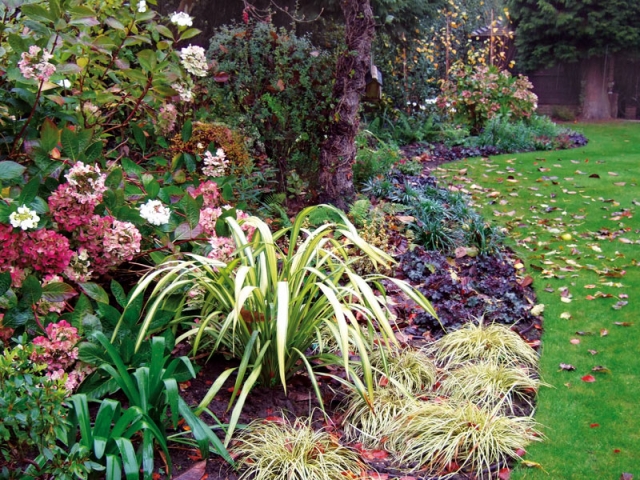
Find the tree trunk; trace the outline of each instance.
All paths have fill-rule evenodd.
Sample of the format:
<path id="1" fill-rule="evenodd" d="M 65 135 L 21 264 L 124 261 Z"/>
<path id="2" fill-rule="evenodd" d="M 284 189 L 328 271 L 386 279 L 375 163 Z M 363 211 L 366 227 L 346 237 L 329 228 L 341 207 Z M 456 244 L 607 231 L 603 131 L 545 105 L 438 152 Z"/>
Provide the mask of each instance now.
<path id="1" fill-rule="evenodd" d="M 356 153 L 355 140 L 359 125 L 358 111 L 361 97 L 364 93 L 366 84 L 365 77 L 370 67 L 370 58 L 371 46 L 375 32 L 375 23 L 369 0 L 341 0 L 341 5 L 344 15 L 346 27 L 346 52 L 338 59 L 335 85 L 333 89 L 333 96 L 337 104 L 332 113 L 332 122 L 329 128 L 327 140 L 323 143 L 320 158 L 320 201 L 332 204 L 346 211 L 355 196 L 352 171 Z"/>
<path id="2" fill-rule="evenodd" d="M 584 97 L 582 109 L 582 117 L 586 120 L 606 120 L 611 119 L 611 109 L 608 96 L 608 87 L 606 66 L 604 57 L 592 57 L 586 61 L 586 67 Z"/>

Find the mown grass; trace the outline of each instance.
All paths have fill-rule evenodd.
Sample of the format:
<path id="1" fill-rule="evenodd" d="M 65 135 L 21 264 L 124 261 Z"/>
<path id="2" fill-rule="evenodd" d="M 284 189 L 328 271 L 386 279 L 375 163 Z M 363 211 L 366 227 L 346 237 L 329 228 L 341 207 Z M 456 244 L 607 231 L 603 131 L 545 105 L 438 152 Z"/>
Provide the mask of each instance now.
<path id="1" fill-rule="evenodd" d="M 510 241 L 525 265 L 523 276 L 530 275 L 539 298 L 545 306 L 540 368 L 542 377 L 551 387 L 541 388 L 536 419 L 545 426 L 546 441 L 531 446 L 524 459 L 535 466 L 528 467 L 522 462 L 511 477 L 518 479 L 619 479 L 624 472 L 640 477 L 640 320 L 638 313 L 640 290 L 640 176 L 640 123 L 620 123 L 576 125 L 590 140 L 588 146 L 573 150 L 506 155 L 484 159 L 472 159 L 447 165 L 437 171 L 437 175 L 470 192 L 476 205 L 486 216 L 509 230 Z M 561 370 L 560 363 L 575 366 L 575 370 Z M 588 375 L 594 376 L 594 383 L 581 380 Z M 593 371 L 593 367 L 604 367 L 604 371 Z"/>

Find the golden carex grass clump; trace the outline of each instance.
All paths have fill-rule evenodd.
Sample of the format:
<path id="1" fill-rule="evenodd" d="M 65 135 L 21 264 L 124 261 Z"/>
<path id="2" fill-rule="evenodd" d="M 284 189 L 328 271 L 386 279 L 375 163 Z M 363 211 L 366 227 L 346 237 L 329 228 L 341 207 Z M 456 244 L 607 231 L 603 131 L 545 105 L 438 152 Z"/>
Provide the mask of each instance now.
<path id="1" fill-rule="evenodd" d="M 489 360 L 496 363 L 511 364 L 520 364 L 533 368 L 537 367 L 538 359 L 538 354 L 515 332 L 505 325 L 495 323 L 486 325 L 481 322 L 477 324 L 470 323 L 458 330 L 445 335 L 427 349 L 441 366 L 450 367 L 470 361 L 483 360 Z"/>
<path id="2" fill-rule="evenodd" d="M 229 162 L 230 173 L 233 174 L 241 173 L 247 168 L 251 166 L 252 161 L 245 143 L 245 139 L 242 134 L 234 130 L 223 124 L 217 123 L 212 123 L 194 122 L 192 128 L 192 133 L 190 139 L 184 142 L 180 133 L 176 134 L 171 140 L 170 146 L 170 150 L 173 155 L 177 155 L 181 153 L 185 153 L 202 156 L 212 142 L 216 148 L 222 148 Z"/>
<path id="3" fill-rule="evenodd" d="M 490 469 L 492 465 L 517 456 L 517 452 L 533 441 L 541 441 L 541 436 L 532 417 L 509 417 L 501 415 L 498 409 L 486 409 L 469 402 L 460 403 L 427 401 L 419 403 L 416 408 L 404 415 L 392 431 L 387 443 L 388 449 L 397 455 L 397 460 L 400 465 L 415 465 L 414 470 L 425 470 L 434 475 L 453 473 L 452 466 L 457 465 L 457 470 L 473 471 L 477 478 L 491 478 Z"/>
<path id="4" fill-rule="evenodd" d="M 240 436 L 237 444 L 230 449 L 233 454 L 238 455 L 238 463 L 243 470 L 240 479 L 265 480 L 334 480 L 344 478 L 360 478 L 360 474 L 364 471 L 364 466 L 355 452 L 341 445 L 335 436 L 323 430 L 314 430 L 311 425 L 311 420 L 298 418 L 293 424 L 287 420 L 277 422 L 254 421 Z"/>
<path id="5" fill-rule="evenodd" d="M 405 416 L 408 411 L 415 409 L 417 401 L 413 395 L 394 386 L 382 387 L 378 386 L 375 391 L 373 404 L 368 403 L 361 395 L 354 392 L 346 399 L 344 417 L 343 421 L 345 436 L 348 440 L 362 443 L 366 448 L 380 448 L 394 428 L 400 418 Z"/>
<path id="6" fill-rule="evenodd" d="M 430 358 L 424 352 L 407 347 L 401 348 L 394 346 L 381 346 L 372 351 L 369 358 L 371 366 L 375 369 L 380 381 L 387 383 L 397 383 L 409 392 L 415 395 L 419 395 L 431 389 L 436 380 L 438 372 L 436 367 Z"/>
<path id="7" fill-rule="evenodd" d="M 492 408 L 498 405 L 502 406 L 504 411 L 514 413 L 514 399 L 527 403 L 531 402 L 540 385 L 540 381 L 532 376 L 533 371 L 522 366 L 500 364 L 489 360 L 482 360 L 476 363 L 467 363 L 449 372 L 448 376 L 442 380 L 439 393 L 455 401 L 470 401 L 480 406 Z"/>

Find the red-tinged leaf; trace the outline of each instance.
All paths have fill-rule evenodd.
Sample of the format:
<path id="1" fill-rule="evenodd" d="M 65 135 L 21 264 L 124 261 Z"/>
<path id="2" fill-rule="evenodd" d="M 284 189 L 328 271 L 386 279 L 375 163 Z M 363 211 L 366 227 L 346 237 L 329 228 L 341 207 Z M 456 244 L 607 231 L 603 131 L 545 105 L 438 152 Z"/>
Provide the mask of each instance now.
<path id="1" fill-rule="evenodd" d="M 616 454 L 621 452 L 621 450 L 616 448 L 616 449 L 613 450 L 614 454 L 615 452 Z"/>
<path id="2" fill-rule="evenodd" d="M 384 387 L 388 385 L 389 381 L 387 377 L 385 376 L 383 376 L 380 380 L 379 382 L 380 386 Z"/>
<path id="3" fill-rule="evenodd" d="M 576 367 L 570 364 L 560 363 L 559 368 L 562 370 L 568 371 L 572 371 L 576 369 Z"/>
<path id="4" fill-rule="evenodd" d="M 597 423 L 591 423 L 590 426 L 590 428 L 597 428 L 601 426 Z"/>
<path id="5" fill-rule="evenodd" d="M 588 284 L 590 285 L 585 285 L 584 288 L 589 289 L 594 289 L 598 287 L 594 284 Z"/>
<path id="6" fill-rule="evenodd" d="M 534 349 L 539 347 L 540 345 L 540 340 L 531 340 L 533 341 L 528 341 L 527 343 L 530 347 L 534 348 Z"/>
<path id="7" fill-rule="evenodd" d="M 601 177 L 597 174 L 596 173 L 589 175 L 589 178 L 599 178 Z"/>
<path id="8" fill-rule="evenodd" d="M 279 90 L 282 91 L 286 88 L 285 87 L 284 83 L 282 79 L 279 79 L 276 84 Z"/>
<path id="9" fill-rule="evenodd" d="M 633 480 L 633 474 L 624 472 L 626 473 L 624 473 L 621 474 L 620 480 Z"/>
<path id="10" fill-rule="evenodd" d="M 601 337 L 604 337 L 608 335 L 608 330 L 606 329 L 601 329 L 600 334 Z"/>
<path id="11" fill-rule="evenodd" d="M 631 322 L 614 322 L 614 324 L 618 326 L 629 327 L 633 325 L 633 323 Z"/>
<path id="12" fill-rule="evenodd" d="M 219 72 L 214 75 L 214 80 L 218 83 L 225 83 L 230 80 L 229 79 L 230 77 L 228 73 L 224 72 Z"/>
<path id="13" fill-rule="evenodd" d="M 592 383 L 596 381 L 595 377 L 591 375 L 586 375 L 582 377 L 581 376 L 581 380 L 588 383 Z"/>
<path id="14" fill-rule="evenodd" d="M 595 350 L 588 350 L 588 352 L 592 355 L 596 355 L 599 353 Z"/>
<path id="15" fill-rule="evenodd" d="M 511 472 L 509 468 L 503 468 L 499 470 L 499 473 L 498 478 L 501 480 L 510 480 L 510 474 Z"/>
<path id="16" fill-rule="evenodd" d="M 521 287 L 526 287 L 532 284 L 533 283 L 533 279 L 531 276 L 527 276 L 523 278 L 520 283 Z"/>
<path id="17" fill-rule="evenodd" d="M 176 477 L 173 477 L 174 480 L 202 480 L 208 477 L 205 472 L 207 461 L 200 461 L 188 470 L 182 474 Z"/>
<path id="18" fill-rule="evenodd" d="M 575 345 L 580 344 L 580 340 L 576 338 L 574 338 L 570 340 L 570 344 L 571 343 Z"/>
<path id="19" fill-rule="evenodd" d="M 526 450 L 522 448 L 518 448 L 515 452 L 518 457 L 522 457 L 526 454 Z"/>
<path id="20" fill-rule="evenodd" d="M 412 476 L 402 476 L 404 477 L 400 477 L 399 480 L 417 480 L 416 477 Z"/>
<path id="21" fill-rule="evenodd" d="M 271 422 L 279 424 L 284 424 L 286 423 L 284 419 L 284 418 L 277 416 L 269 416 L 265 418 L 265 421 Z"/>
<path id="22" fill-rule="evenodd" d="M 372 453 L 373 457 L 378 460 L 383 460 L 387 458 L 389 453 L 383 450 L 374 450 Z"/>
<path id="23" fill-rule="evenodd" d="M 592 295 L 587 295 L 585 298 L 590 301 L 596 299 L 594 298 L 597 298 Z"/>

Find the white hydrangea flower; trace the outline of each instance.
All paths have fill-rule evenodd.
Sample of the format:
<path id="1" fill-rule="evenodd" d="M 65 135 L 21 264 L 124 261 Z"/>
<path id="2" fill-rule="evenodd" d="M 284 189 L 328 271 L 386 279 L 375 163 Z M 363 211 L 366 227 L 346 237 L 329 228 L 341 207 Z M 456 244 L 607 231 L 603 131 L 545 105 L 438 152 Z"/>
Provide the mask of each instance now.
<path id="1" fill-rule="evenodd" d="M 147 5 L 145 0 L 140 0 L 137 4 L 137 11 L 140 13 L 145 13 L 147 10 Z"/>
<path id="2" fill-rule="evenodd" d="M 71 83 L 68 79 L 63 79 L 56 82 L 55 83 L 60 86 L 66 89 L 70 88 L 72 84 Z"/>
<path id="3" fill-rule="evenodd" d="M 190 73 L 196 76 L 203 77 L 207 75 L 207 71 L 209 67 L 206 60 L 204 48 L 197 46 L 189 45 L 189 46 L 181 49 L 179 54 L 183 67 Z"/>
<path id="4" fill-rule="evenodd" d="M 180 83 L 176 83 L 171 85 L 172 88 L 177 91 L 180 97 L 181 101 L 188 103 L 193 101 L 194 96 L 191 88 L 187 85 Z"/>
<path id="5" fill-rule="evenodd" d="M 181 27 L 191 27 L 193 23 L 192 21 L 192 17 L 187 14 L 188 13 L 182 12 L 174 12 L 170 17 L 170 22 Z"/>
<path id="6" fill-rule="evenodd" d="M 170 209 L 164 206 L 160 200 L 150 200 L 145 204 L 141 205 L 139 209 L 141 217 L 149 222 L 150 224 L 158 226 L 166 224 L 169 222 L 170 213 Z"/>
<path id="7" fill-rule="evenodd" d="M 40 218 L 37 214 L 37 212 L 28 208 L 26 205 L 21 205 L 23 206 L 18 207 L 17 211 L 12 213 L 9 218 L 11 225 L 15 228 L 21 228 L 22 230 L 26 230 L 32 228 L 36 228 Z"/>

